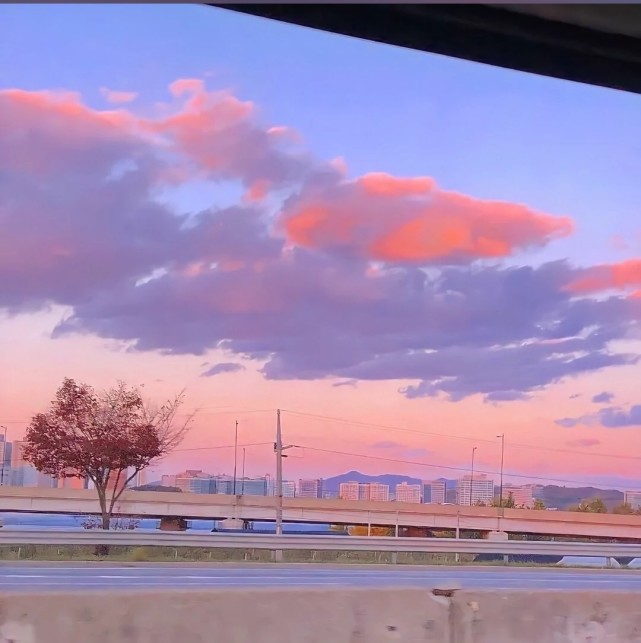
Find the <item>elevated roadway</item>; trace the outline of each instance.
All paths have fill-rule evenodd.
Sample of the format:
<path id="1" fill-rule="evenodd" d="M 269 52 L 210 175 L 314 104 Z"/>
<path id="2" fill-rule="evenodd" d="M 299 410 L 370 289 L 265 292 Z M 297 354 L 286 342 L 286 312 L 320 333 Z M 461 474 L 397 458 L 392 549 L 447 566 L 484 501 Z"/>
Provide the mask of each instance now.
<path id="1" fill-rule="evenodd" d="M 556 511 L 545 511 L 440 505 L 423 505 L 394 502 L 375 502 L 296 498 L 283 498 L 283 520 L 290 523 L 396 526 L 400 529 L 409 527 L 439 530 L 466 530 L 564 536 L 583 536 L 641 541 L 641 516 L 611 515 Z M 151 518 L 171 518 L 224 520 L 229 518 L 269 522 L 275 519 L 276 498 L 271 497 L 221 495 L 131 491 L 127 490 L 115 506 L 115 513 L 124 516 Z M 16 487 L 0 487 L 0 511 L 51 514 L 99 514 L 96 492 L 91 490 L 43 489 Z"/>

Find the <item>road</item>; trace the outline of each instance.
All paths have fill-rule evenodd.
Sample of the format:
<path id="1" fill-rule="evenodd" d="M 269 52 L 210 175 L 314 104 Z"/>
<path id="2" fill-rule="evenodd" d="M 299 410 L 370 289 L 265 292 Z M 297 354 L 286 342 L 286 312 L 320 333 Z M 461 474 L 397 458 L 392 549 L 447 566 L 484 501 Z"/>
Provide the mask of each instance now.
<path id="1" fill-rule="evenodd" d="M 569 590 L 583 589 L 641 591 L 641 572 L 632 570 L 590 570 L 483 567 L 465 568 L 417 567 L 377 567 L 313 565 L 281 565 L 225 564 L 221 565 L 175 564 L 47 564 L 17 564 L 5 563 L 0 565 L 0 592 L 15 591 L 45 591 L 125 589 L 158 589 L 268 587 L 318 587 L 347 586 L 370 587 L 392 586 L 433 588 L 453 581 L 459 583 L 462 588 Z"/>

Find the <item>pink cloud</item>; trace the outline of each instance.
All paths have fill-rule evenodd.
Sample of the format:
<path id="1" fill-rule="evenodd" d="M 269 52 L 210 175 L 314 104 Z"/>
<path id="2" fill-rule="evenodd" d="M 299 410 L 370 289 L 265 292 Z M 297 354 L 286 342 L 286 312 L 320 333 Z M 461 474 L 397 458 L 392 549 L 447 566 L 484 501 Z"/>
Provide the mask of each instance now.
<path id="1" fill-rule="evenodd" d="M 596 293 L 611 290 L 622 290 L 641 286 L 641 259 L 633 259 L 613 264 L 604 264 L 588 268 L 582 271 L 580 275 L 570 282 L 567 288 L 570 292 L 581 294 Z"/>
<path id="2" fill-rule="evenodd" d="M 347 181 L 345 165 L 318 162 L 259 122 L 255 106 L 226 92 L 210 92 L 199 79 L 180 79 L 170 86 L 175 102 L 159 116 L 141 118 L 130 110 L 99 111 L 87 107 L 76 94 L 9 90 L 0 93 L 0 172 L 7 177 L 0 192 L 0 306 L 11 311 L 40 309 L 52 302 L 68 306 L 71 314 L 56 328 L 55 336 L 78 332 L 127 341 L 140 350 L 200 354 L 214 348 L 261 363 L 264 376 L 274 379 L 396 380 L 407 397 L 445 395 L 454 400 L 480 394 L 490 401 L 516 400 L 566 377 L 636 361 L 639 357 L 610 351 L 610 340 L 624 337 L 639 317 L 640 300 L 578 298 L 563 287 L 585 274 L 559 261 L 532 267 L 467 265 L 476 259 L 502 257 L 570 233 L 572 221 L 508 203 L 484 201 L 440 189 L 433 179 L 372 173 Z M 195 177 L 240 184 L 255 201 L 290 187 L 276 231 L 271 214 L 256 203 L 179 215 L 157 197 L 158 187 Z M 416 270 L 416 264 L 432 264 L 431 271 Z"/>
<path id="3" fill-rule="evenodd" d="M 481 258 L 505 257 L 523 249 L 545 245 L 553 239 L 569 235 L 573 230 L 573 223 L 568 217 L 558 217 L 536 212 L 523 205 L 494 201 L 486 201 L 438 188 L 434 180 L 428 177 L 401 178 L 382 173 L 364 175 L 354 181 L 339 182 L 319 190 L 309 189 L 285 208 L 281 222 L 289 239 L 300 246 L 366 259 L 389 262 L 424 264 L 437 263 L 462 263 Z"/>
<path id="4" fill-rule="evenodd" d="M 138 95 L 138 92 L 116 91 L 105 87 L 101 87 L 100 90 L 101 94 L 105 97 L 107 101 L 116 104 L 124 104 L 129 103 L 136 99 Z"/>

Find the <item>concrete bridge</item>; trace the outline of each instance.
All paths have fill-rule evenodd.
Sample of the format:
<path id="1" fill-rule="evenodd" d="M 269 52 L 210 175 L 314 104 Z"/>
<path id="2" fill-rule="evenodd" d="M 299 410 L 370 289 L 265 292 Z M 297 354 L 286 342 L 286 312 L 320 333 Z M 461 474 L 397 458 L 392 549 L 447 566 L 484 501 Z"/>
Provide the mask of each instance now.
<path id="1" fill-rule="evenodd" d="M 283 498 L 283 521 L 293 523 L 392 526 L 419 535 L 417 527 L 426 530 L 465 530 L 563 536 L 584 536 L 641 541 L 641 516 L 595 514 L 572 512 L 459 506 L 297 498 Z M 276 497 L 150 492 L 127 490 L 118 501 L 114 511 L 120 516 L 163 519 L 166 526 L 180 519 L 208 519 L 215 520 L 234 519 L 248 521 L 274 521 L 276 509 Z M 0 511 L 57 514 L 99 514 L 99 507 L 95 490 L 42 489 L 18 487 L 0 487 Z"/>

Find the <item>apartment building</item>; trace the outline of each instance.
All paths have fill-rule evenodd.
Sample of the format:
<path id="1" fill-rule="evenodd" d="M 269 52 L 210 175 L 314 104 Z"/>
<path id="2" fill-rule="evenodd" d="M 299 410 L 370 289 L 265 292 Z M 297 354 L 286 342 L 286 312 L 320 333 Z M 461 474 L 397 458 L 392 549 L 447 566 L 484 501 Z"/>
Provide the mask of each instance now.
<path id="1" fill-rule="evenodd" d="M 423 482 L 423 502 L 431 504 L 444 504 L 446 501 L 446 494 L 447 490 L 445 481 L 438 480 L 436 481 L 427 481 Z"/>
<path id="2" fill-rule="evenodd" d="M 494 498 L 494 481 L 485 474 L 475 474 L 473 481 L 470 475 L 465 475 L 457 481 L 457 500 L 459 505 L 468 506 L 482 503 L 487 505 L 491 504 Z"/>
<path id="3" fill-rule="evenodd" d="M 421 503 L 421 499 L 422 485 L 418 484 L 408 484 L 407 482 L 403 482 L 395 486 L 395 498 L 397 502 L 410 503 Z"/>
<path id="4" fill-rule="evenodd" d="M 323 498 L 323 483 L 322 479 L 299 479 L 298 485 L 297 496 L 305 498 Z"/>

